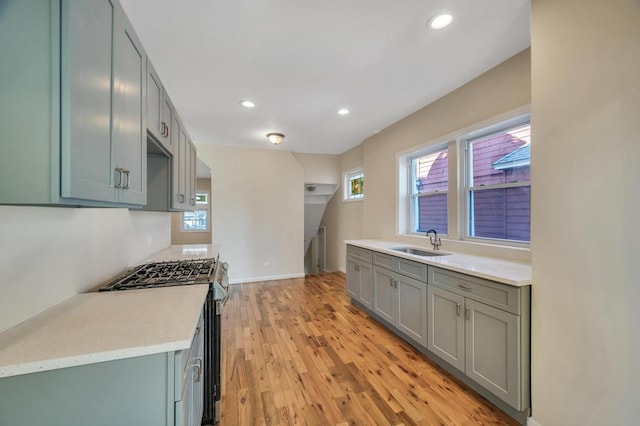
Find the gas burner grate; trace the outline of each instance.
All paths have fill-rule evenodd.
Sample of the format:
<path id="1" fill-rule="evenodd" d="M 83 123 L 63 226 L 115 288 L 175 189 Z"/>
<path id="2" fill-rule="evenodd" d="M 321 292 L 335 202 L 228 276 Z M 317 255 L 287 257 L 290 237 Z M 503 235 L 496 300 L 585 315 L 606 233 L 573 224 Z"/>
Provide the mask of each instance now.
<path id="1" fill-rule="evenodd" d="M 216 259 L 198 259 L 200 260 L 174 261 L 152 263 L 141 265 L 110 282 L 105 286 L 99 289 L 100 291 L 123 290 L 161 287 L 181 285 L 202 284 L 210 283 L 214 277 L 216 263 Z"/>

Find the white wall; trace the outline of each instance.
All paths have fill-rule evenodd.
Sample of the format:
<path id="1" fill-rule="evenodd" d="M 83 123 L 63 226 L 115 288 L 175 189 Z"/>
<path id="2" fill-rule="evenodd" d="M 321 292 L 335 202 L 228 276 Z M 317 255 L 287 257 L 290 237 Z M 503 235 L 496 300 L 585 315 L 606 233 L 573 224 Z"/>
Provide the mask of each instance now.
<path id="1" fill-rule="evenodd" d="M 170 244 L 170 213 L 146 212 L 107 208 L 103 209 L 77 208 L 0 206 L 0 272 L 0 332 L 54 305 L 75 294 L 86 291 L 111 278 Z"/>
<path id="2" fill-rule="evenodd" d="M 304 183 L 329 184 L 333 184 L 338 185 L 340 182 L 340 164 L 338 155 L 318 154 L 309 154 L 293 153 L 295 157 L 304 169 Z"/>
<path id="3" fill-rule="evenodd" d="M 212 170 L 212 221 L 214 242 L 222 245 L 221 257 L 230 264 L 229 274 L 231 282 L 258 281 L 288 277 L 304 276 L 304 169 L 290 152 L 270 149 L 240 148 L 206 144 L 198 144 L 198 156 Z"/>
<path id="4" fill-rule="evenodd" d="M 640 363 L 640 282 L 638 275 L 640 248 L 640 2 L 636 0 L 584 1 L 550 1 L 534 0 L 532 6 L 532 226 L 533 305 L 532 344 L 533 418 L 543 425 L 631 425 L 640 423 Z"/>

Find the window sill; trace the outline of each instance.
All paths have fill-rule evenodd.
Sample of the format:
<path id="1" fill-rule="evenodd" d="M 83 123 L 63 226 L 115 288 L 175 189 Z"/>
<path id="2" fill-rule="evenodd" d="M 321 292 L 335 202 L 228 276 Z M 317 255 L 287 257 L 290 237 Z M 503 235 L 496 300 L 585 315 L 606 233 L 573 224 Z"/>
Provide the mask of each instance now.
<path id="1" fill-rule="evenodd" d="M 357 202 L 362 202 L 364 198 L 363 196 L 362 198 L 352 199 L 343 199 L 342 201 L 346 203 Z"/>

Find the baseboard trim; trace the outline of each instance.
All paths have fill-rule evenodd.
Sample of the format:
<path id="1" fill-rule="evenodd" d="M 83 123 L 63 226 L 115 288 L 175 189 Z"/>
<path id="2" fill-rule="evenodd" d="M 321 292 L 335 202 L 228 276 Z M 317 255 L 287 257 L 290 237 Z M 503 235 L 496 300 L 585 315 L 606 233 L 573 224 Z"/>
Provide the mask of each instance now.
<path id="1" fill-rule="evenodd" d="M 532 417 L 529 417 L 527 420 L 527 426 L 542 426 L 542 424 L 537 421 Z"/>
<path id="2" fill-rule="evenodd" d="M 301 278 L 305 277 L 305 273 L 294 273 L 296 274 L 291 274 L 275 275 L 255 277 L 242 278 L 238 278 L 230 279 L 229 282 L 231 284 L 236 284 L 256 282 L 277 280 L 297 278 Z"/>

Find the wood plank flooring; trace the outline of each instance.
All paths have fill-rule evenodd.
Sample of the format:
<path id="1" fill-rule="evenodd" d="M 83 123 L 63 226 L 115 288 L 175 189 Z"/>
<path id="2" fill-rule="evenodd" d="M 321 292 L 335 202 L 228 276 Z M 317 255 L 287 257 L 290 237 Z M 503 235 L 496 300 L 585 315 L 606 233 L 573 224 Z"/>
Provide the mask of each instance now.
<path id="1" fill-rule="evenodd" d="M 223 310 L 222 425 L 421 425 L 513 425 L 517 424 L 486 400 L 457 381 L 350 303 L 345 291 L 345 274 L 331 273 L 296 279 L 234 285 L 230 286 L 231 295 Z"/>

